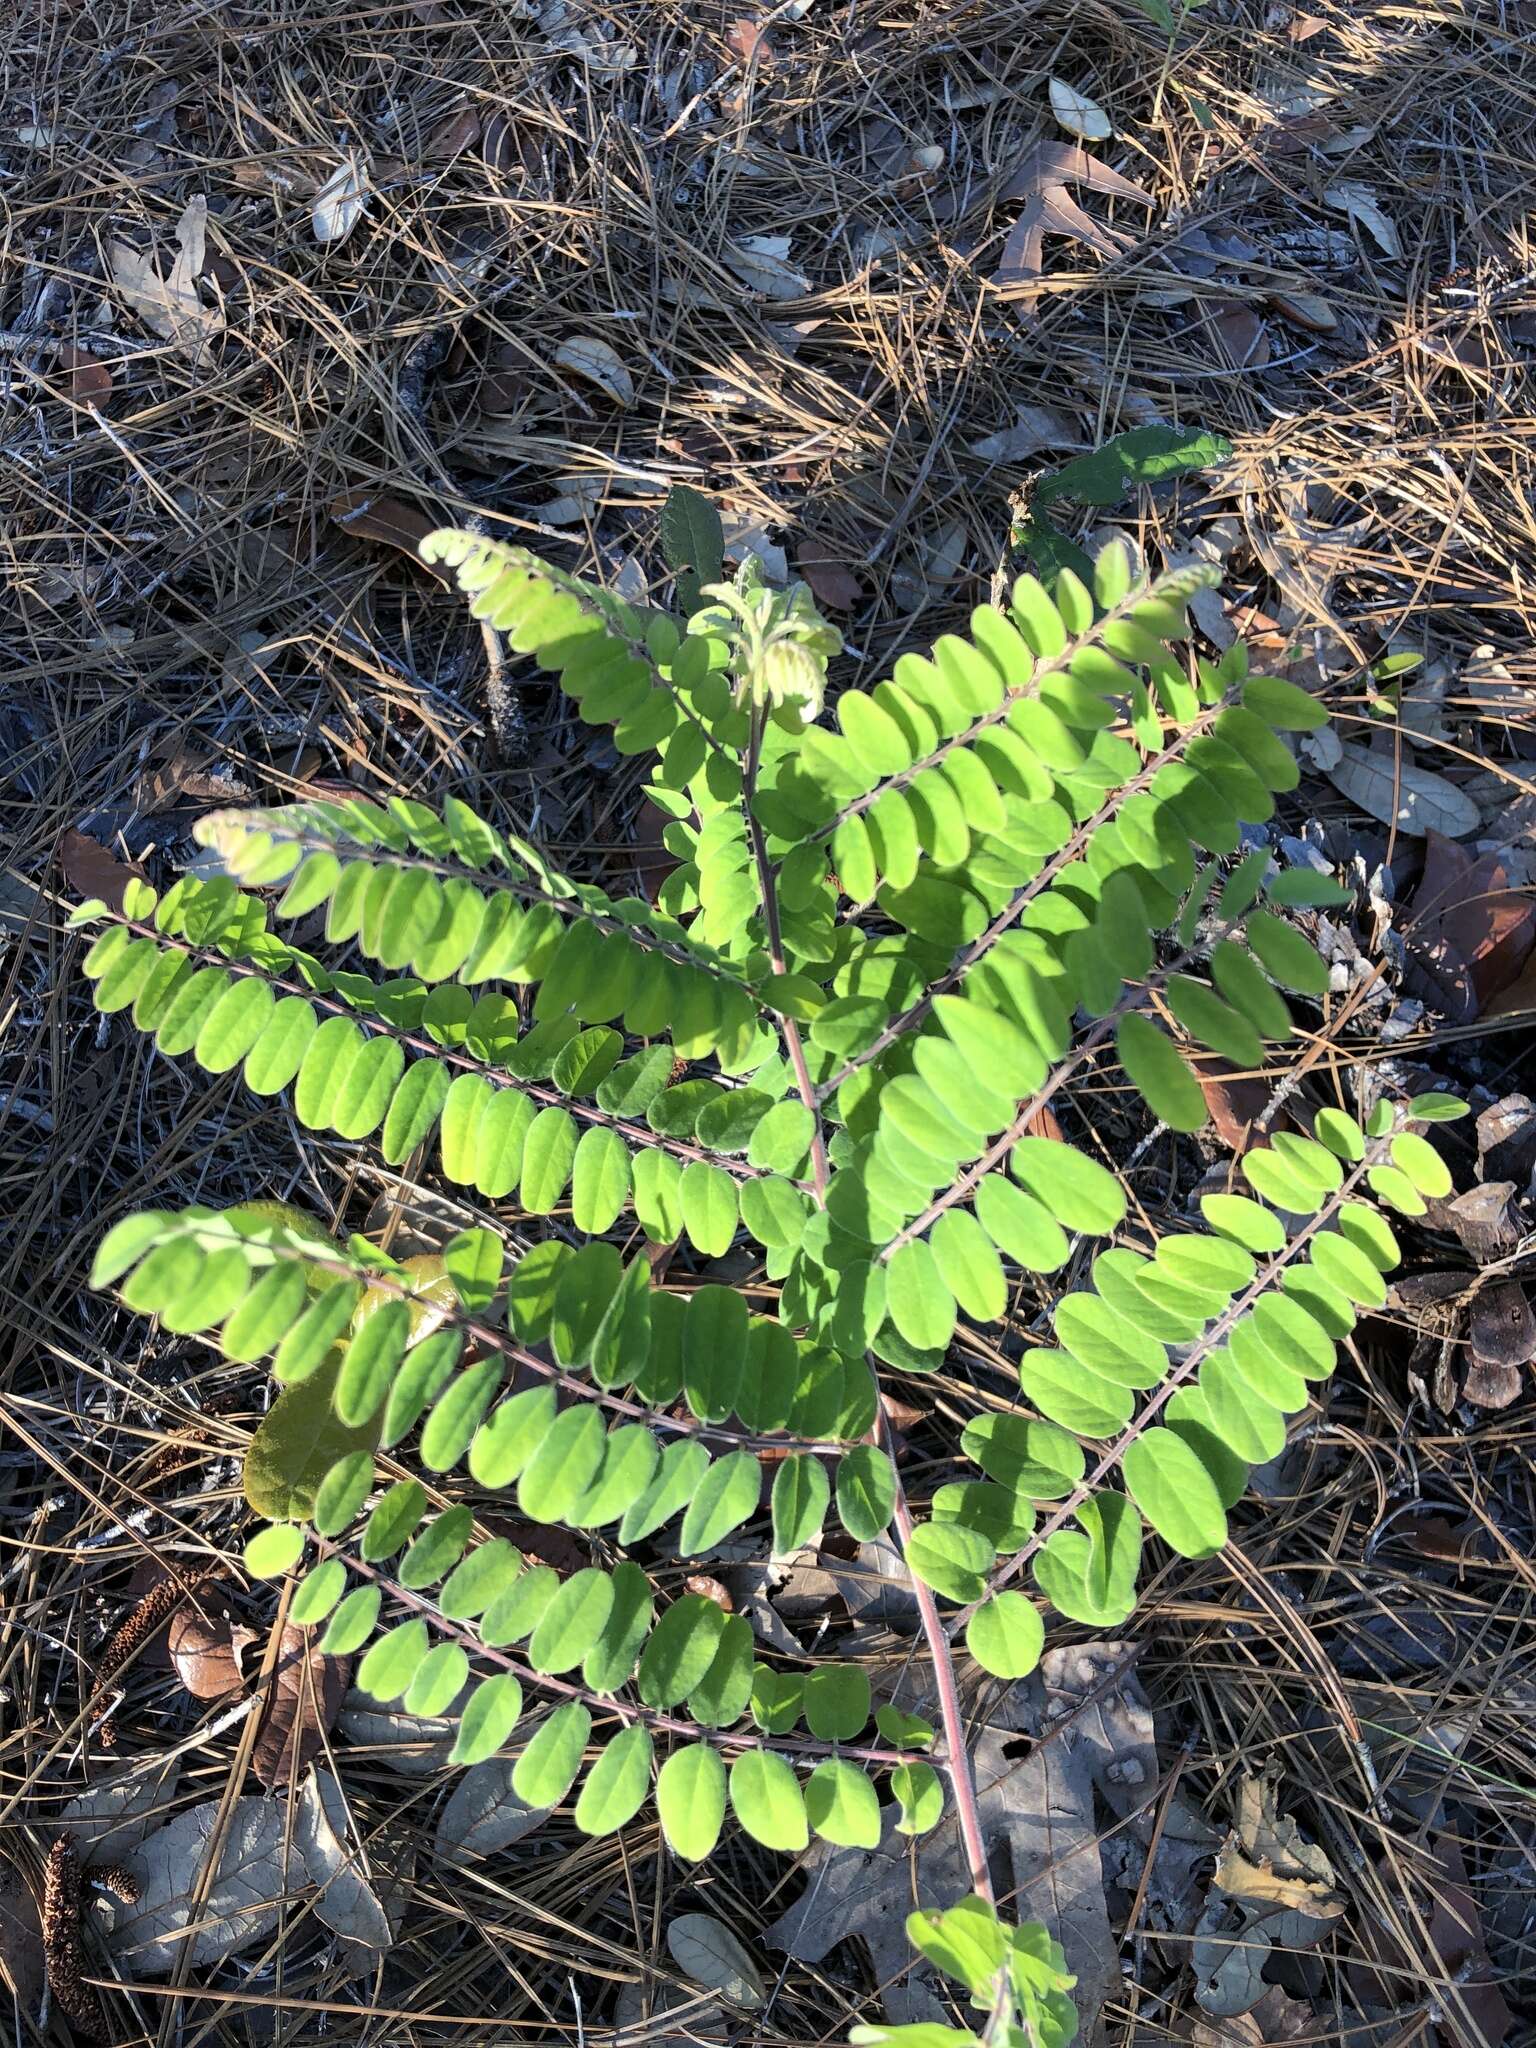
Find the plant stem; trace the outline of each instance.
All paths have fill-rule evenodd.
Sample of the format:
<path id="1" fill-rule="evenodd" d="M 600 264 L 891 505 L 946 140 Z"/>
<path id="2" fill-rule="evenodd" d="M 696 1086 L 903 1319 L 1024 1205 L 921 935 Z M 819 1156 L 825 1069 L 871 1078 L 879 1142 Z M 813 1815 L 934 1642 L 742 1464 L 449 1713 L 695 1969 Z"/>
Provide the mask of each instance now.
<path id="1" fill-rule="evenodd" d="M 943 1733 L 943 1760 L 954 1796 L 961 1837 L 974 1892 L 986 1902 L 995 1902 L 951 1647 L 932 1590 L 914 1573 L 910 1573 L 921 1625 L 930 1653 Z M 893 1427 L 882 1403 L 878 1426 L 895 1480 L 894 1523 L 904 1548 L 912 1535 L 913 1521 L 899 1473 Z"/>

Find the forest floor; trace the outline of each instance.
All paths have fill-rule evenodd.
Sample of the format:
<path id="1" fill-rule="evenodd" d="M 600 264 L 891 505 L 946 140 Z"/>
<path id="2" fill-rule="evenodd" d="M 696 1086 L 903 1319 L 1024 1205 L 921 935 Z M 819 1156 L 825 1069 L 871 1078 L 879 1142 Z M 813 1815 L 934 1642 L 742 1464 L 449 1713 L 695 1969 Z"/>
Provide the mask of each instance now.
<path id="1" fill-rule="evenodd" d="M 167 1575 L 239 1558 L 239 1455 L 266 1397 L 261 1378 L 138 1326 L 84 1289 L 92 1245 L 127 1208 L 282 1195 L 360 1230 L 417 1226 L 396 1176 L 92 1012 L 67 905 L 131 860 L 163 886 L 196 855 L 189 828 L 210 806 L 334 787 L 465 798 L 609 882 L 655 875 L 633 767 L 513 663 L 499 679 L 460 603 L 412 559 L 422 532 L 470 518 L 635 594 L 659 582 L 659 499 L 685 481 L 721 503 L 731 542 L 808 581 L 847 637 L 843 682 L 959 626 L 1005 567 L 1118 532 L 1146 562 L 1219 561 L 1200 631 L 1327 695 L 1336 722 L 1275 829 L 1359 879 L 1361 915 L 1328 931 L 1336 978 L 1320 1031 L 1328 1060 L 1389 1060 L 1467 1093 L 1480 1116 L 1451 1142 L 1459 1192 L 1409 1237 L 1409 1271 L 1217 1561 L 1163 1570 L 1077 1732 L 996 1792 L 1026 1903 L 1067 1914 L 1100 1987 L 1099 2040 L 1235 2048 L 1285 2041 L 1390 2048 L 1536 2043 L 1536 1418 L 1530 1030 L 1536 1007 L 1536 409 L 1536 9 L 1531 0 L 1212 0 L 1168 18 L 1160 0 L 788 0 L 769 11 L 575 1 L 61 0 L 12 9 L 0 48 L 0 1385 L 0 1967 L 17 1993 L 16 2042 L 69 2043 L 72 2010 L 118 2044 L 395 2043 L 832 2042 L 885 2007 L 912 1865 L 865 1892 L 828 1856 L 788 1865 L 740 1842 L 691 1879 L 638 1823 L 617 1849 L 554 1823 L 530 1841 L 456 1798 L 432 1732 L 343 1700 L 272 1698 L 273 1603 L 229 1573 L 187 1604 Z M 181 1815 L 180 1859 L 288 1776 L 281 1737 L 310 1720 L 373 1859 L 374 1886 L 325 1912 L 284 1828 L 252 1838 L 248 1938 L 124 1967 L 100 1939 L 93 1888 L 42 2029 L 39 1915 L 50 1846 L 67 1827 L 95 1858 Z M 869 1561 L 832 1550 L 735 1590 L 764 1627 L 884 1665 L 907 1654 L 901 1602 L 872 1598 Z M 755 2010 L 691 1994 L 668 1926 L 699 1910 L 731 1925 L 758 1959 Z M 1077 456 L 1144 427 L 1179 430 L 1182 474 L 1041 481 Z M 1249 1081 L 1214 1085 L 1215 1150 L 1242 1149 Z M 944 1380 L 924 1382 L 909 1428 L 945 1407 Z M 102 1649 L 131 1620 L 132 1655 L 108 1672 Z"/>

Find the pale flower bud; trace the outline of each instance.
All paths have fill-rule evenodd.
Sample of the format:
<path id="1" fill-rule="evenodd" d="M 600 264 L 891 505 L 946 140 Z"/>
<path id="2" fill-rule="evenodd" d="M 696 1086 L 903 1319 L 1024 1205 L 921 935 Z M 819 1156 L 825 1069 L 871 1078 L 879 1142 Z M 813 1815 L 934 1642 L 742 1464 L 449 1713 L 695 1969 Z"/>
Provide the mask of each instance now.
<path id="1" fill-rule="evenodd" d="M 776 707 L 792 704 L 802 709 L 807 720 L 814 720 L 822 710 L 825 677 L 823 661 L 794 639 L 782 638 L 771 643 L 763 652 L 750 679 L 750 688 L 753 699 L 760 704 Z"/>

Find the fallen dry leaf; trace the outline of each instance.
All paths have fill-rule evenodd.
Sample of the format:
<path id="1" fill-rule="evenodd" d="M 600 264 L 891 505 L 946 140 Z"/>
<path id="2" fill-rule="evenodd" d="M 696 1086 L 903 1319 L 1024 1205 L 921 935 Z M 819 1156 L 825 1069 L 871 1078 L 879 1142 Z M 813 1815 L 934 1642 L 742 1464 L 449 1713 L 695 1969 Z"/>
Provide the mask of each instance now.
<path id="1" fill-rule="evenodd" d="M 1048 93 L 1052 113 L 1060 126 L 1085 141 L 1099 141 L 1111 138 L 1114 132 L 1109 118 L 1097 103 L 1061 80 L 1053 78 L 1048 82 Z"/>
<path id="2" fill-rule="evenodd" d="M 431 134 L 424 147 L 424 155 L 433 158 L 455 158 L 480 139 L 482 131 L 482 114 L 479 108 L 465 107 L 449 115 Z"/>
<path id="3" fill-rule="evenodd" d="M 1526 896 L 1511 889 L 1505 868 L 1498 855 L 1486 854 L 1478 858 L 1432 827 L 1426 834 L 1424 870 L 1411 906 L 1411 922 L 1403 932 L 1408 964 L 1403 983 L 1408 992 L 1434 1004 L 1454 1023 L 1470 1022 L 1501 993 L 1517 983 L 1536 943 L 1536 909 Z"/>
<path id="4" fill-rule="evenodd" d="M 167 1636 L 168 1655 L 184 1688 L 195 1698 L 206 1700 L 222 1698 L 241 1689 L 246 1680 L 243 1668 L 244 1652 L 260 1640 L 259 1633 L 236 1621 L 228 1610 L 216 1611 L 211 1594 L 206 1592 L 198 1599 L 190 1599 L 171 1616 Z"/>
<path id="5" fill-rule="evenodd" d="M 323 1655 L 310 1641 L 310 1632 L 288 1624 L 282 1631 L 277 1668 L 270 1679 L 267 1703 L 258 1725 L 251 1761 L 256 1774 L 270 1790 L 292 1783 L 323 1750 L 323 1737 L 334 1724 L 350 1683 L 351 1659 Z"/>
<path id="6" fill-rule="evenodd" d="M 1340 743 L 1337 758 L 1319 763 L 1340 791 L 1378 820 L 1410 836 L 1423 836 L 1433 828 L 1456 840 L 1479 828 L 1481 820 L 1477 804 L 1444 776 L 1418 766 L 1404 746 L 1396 754 L 1391 746 L 1378 748 Z"/>
<path id="7" fill-rule="evenodd" d="M 1270 357 L 1270 343 L 1264 323 L 1248 306 L 1232 304 L 1219 307 L 1208 318 L 1221 352 L 1230 366 L 1236 369 L 1256 370 L 1266 366 Z"/>
<path id="8" fill-rule="evenodd" d="M 342 1788 L 331 1771 L 316 1767 L 307 1772 L 294 1809 L 293 1838 L 310 1882 L 319 1888 L 314 1904 L 315 1915 L 336 1934 L 379 1951 L 388 1951 L 395 1937 L 382 1897 L 371 1882 L 361 1846 L 349 1847 L 347 1838 L 353 1833 Z"/>
<path id="9" fill-rule="evenodd" d="M 16 1864 L 0 1860 L 0 1981 L 7 1986 L 15 2002 L 16 2012 L 29 2020 L 37 2018 L 44 1980 L 42 1932 L 37 1899 Z"/>
<path id="10" fill-rule="evenodd" d="M 354 1692 L 344 1700 L 337 1718 L 337 1729 L 354 1751 L 365 1751 L 370 1759 L 406 1777 L 428 1777 L 446 1766 L 457 1736 L 457 1722 L 439 1718 L 430 1719 L 381 1708 L 366 1695 Z"/>
<path id="11" fill-rule="evenodd" d="M 212 338 L 225 328 L 224 316 L 215 308 L 202 304 L 196 282 L 206 263 L 207 196 L 197 194 L 188 201 L 176 228 L 178 253 L 166 278 L 158 275 L 153 249 L 141 251 L 115 238 L 108 249 L 113 281 L 127 306 L 151 332 L 170 342 L 197 361 Z"/>
<path id="12" fill-rule="evenodd" d="M 84 403 L 96 402 L 109 395 L 114 385 L 110 368 L 96 357 L 68 342 L 60 342 L 58 351 L 60 366 L 70 372 L 71 395 L 78 401 Z"/>
<path id="13" fill-rule="evenodd" d="M 1079 450 L 1085 446 L 1080 429 L 1053 408 L 1042 406 L 1026 406 L 1018 409 L 1012 425 L 971 443 L 968 452 L 979 459 L 991 462 L 1020 462 L 1046 449 L 1053 452 Z"/>
<path id="14" fill-rule="evenodd" d="M 766 1992 L 762 1971 L 734 1933 L 719 1920 L 702 1912 L 681 1915 L 669 1923 L 666 1931 L 667 1947 L 680 1972 L 705 1988 L 720 1993 L 738 2007 L 754 2010 L 765 2004 Z"/>
<path id="15" fill-rule="evenodd" d="M 221 805 L 249 802 L 254 792 L 226 769 L 215 765 L 215 757 L 204 749 L 191 747 L 184 739 L 178 739 L 141 773 L 134 784 L 133 803 L 139 813 L 146 816 L 168 808 L 184 797 Z"/>
<path id="16" fill-rule="evenodd" d="M 144 879 L 143 871 L 138 865 L 125 863 L 89 836 L 70 829 L 64 834 L 59 847 L 59 864 L 71 891 L 82 900 L 98 899 L 117 912 L 122 911 L 127 884 L 134 879 Z"/>
<path id="17" fill-rule="evenodd" d="M 86 1868 L 97 1862 L 107 1865 L 118 1863 L 138 1847 L 172 1803 L 180 1779 L 180 1762 L 174 1760 L 144 1769 L 129 1769 L 96 1782 L 68 1803 L 58 1817 L 58 1825 L 77 1842 Z"/>
<path id="18" fill-rule="evenodd" d="M 1000 193 L 1002 199 L 1022 198 L 1026 202 L 1006 241 L 992 283 L 1023 299 L 1033 295 L 1026 288 L 1037 285 L 1043 274 L 1044 238 L 1049 233 L 1078 241 L 1110 260 L 1132 245 L 1133 238 L 1097 223 L 1072 197 L 1069 187 L 1077 186 L 1151 208 L 1154 203 L 1151 193 L 1099 162 L 1075 144 L 1040 143 Z"/>
<path id="19" fill-rule="evenodd" d="M 685 1579 L 684 1586 L 685 1591 L 711 1600 L 727 1614 L 734 1611 L 731 1595 L 720 1580 L 706 1574 L 694 1574 Z"/>
<path id="20" fill-rule="evenodd" d="M 1409 1973 L 1423 1969 L 1425 1947 L 1448 1981 L 1444 2013 L 1435 2030 L 1447 2048 L 1499 2048 L 1514 2021 L 1490 1964 L 1476 1895 L 1471 1888 L 1461 1851 L 1452 1835 L 1432 1837 L 1416 1867 L 1428 1918 L 1421 1949 L 1408 1932 L 1421 1926 L 1418 1915 L 1367 1916 L 1360 1932 L 1382 1967 L 1363 1960 L 1349 1964 L 1347 1974 L 1356 1994 L 1389 2008 L 1400 1995 L 1398 1988 Z"/>
<path id="21" fill-rule="evenodd" d="M 194 1968 L 206 1968 L 271 1933 L 278 1924 L 286 1897 L 304 1881 L 304 1863 L 290 1840 L 286 1804 L 257 1797 L 239 1797 L 228 1808 L 217 1798 L 183 1813 L 146 1839 L 127 1860 L 127 1868 L 139 1886 L 136 1900 L 111 1907 L 108 1947 L 138 1975 L 165 1975 L 186 1957 Z M 227 1822 L 205 1897 L 202 1888 L 202 1871 L 221 1822 Z M 195 1921 L 195 1930 L 186 1941 L 180 1937 Z"/>
<path id="22" fill-rule="evenodd" d="M 354 152 L 327 178 L 315 196 L 312 212 L 312 226 L 316 241 L 323 245 L 338 245 L 346 240 L 366 212 L 371 196 L 371 181 L 366 159 Z"/>
<path id="23" fill-rule="evenodd" d="M 788 300 L 802 297 L 812 290 L 811 280 L 788 261 L 791 244 L 789 236 L 754 235 L 727 242 L 721 250 L 721 261 L 744 285 L 771 300 Z"/>
<path id="24" fill-rule="evenodd" d="M 795 566 L 821 605 L 836 610 L 851 610 L 863 602 L 865 589 L 859 579 L 846 564 L 828 551 L 826 544 L 815 540 L 801 542 L 796 552 Z"/>
<path id="25" fill-rule="evenodd" d="M 570 337 L 558 346 L 554 354 L 555 364 L 601 388 L 619 407 L 629 407 L 635 395 L 633 380 L 627 367 L 609 344 L 597 337 Z"/>
<path id="26" fill-rule="evenodd" d="M 1323 196 L 1326 203 L 1338 210 L 1346 213 L 1364 228 L 1387 257 L 1402 259 L 1403 250 L 1396 228 L 1383 210 L 1376 194 L 1371 188 L 1357 181 L 1342 181 L 1324 190 Z"/>
<path id="27" fill-rule="evenodd" d="M 1524 1369 L 1536 1356 L 1536 1322 L 1523 1286 L 1512 1280 L 1484 1286 L 1473 1298 L 1469 1312 L 1469 1336 L 1472 1355 L 1464 1386 L 1465 1397 L 1481 1408 L 1498 1411 L 1512 1404 L 1524 1385 Z"/>
<path id="28" fill-rule="evenodd" d="M 1436 1222 L 1444 1221 L 1481 1266 L 1489 1264 L 1515 1248 L 1526 1229 L 1515 1183 L 1507 1181 L 1484 1182 L 1437 1206 Z"/>
<path id="29" fill-rule="evenodd" d="M 1213 1882 L 1229 1896 L 1305 1913 L 1316 1919 L 1335 1918 L 1344 1911 L 1348 1900 L 1337 1887 L 1333 1866 L 1322 1848 L 1305 1840 L 1295 1820 L 1279 1812 L 1279 1780 L 1274 1774 L 1244 1779 L 1239 1790 L 1236 1824 L 1219 1853 Z"/>
<path id="30" fill-rule="evenodd" d="M 1300 291 L 1285 291 L 1272 294 L 1268 303 L 1275 313 L 1290 324 L 1310 333 L 1332 333 L 1338 326 L 1337 315 L 1327 301 L 1315 293 Z"/>
<path id="31" fill-rule="evenodd" d="M 517 1759 L 512 1756 L 495 1756 L 471 1767 L 457 1778 L 452 1792 L 442 1811 L 434 1837 L 435 1852 L 449 1862 L 494 1853 L 537 1829 L 552 1809 L 529 1808 L 512 1790 L 511 1775 Z"/>
<path id="32" fill-rule="evenodd" d="M 743 66 L 750 66 L 755 62 L 760 70 L 772 62 L 773 50 L 764 24 L 759 18 L 743 17 L 732 21 L 726 33 L 725 42 Z"/>
<path id="33" fill-rule="evenodd" d="M 359 537 L 392 546 L 407 556 L 419 568 L 430 569 L 446 587 L 453 587 L 453 576 L 439 565 L 423 563 L 418 544 L 441 523 L 401 499 L 368 490 L 355 490 L 337 495 L 327 507 L 330 517 L 346 531 Z"/>

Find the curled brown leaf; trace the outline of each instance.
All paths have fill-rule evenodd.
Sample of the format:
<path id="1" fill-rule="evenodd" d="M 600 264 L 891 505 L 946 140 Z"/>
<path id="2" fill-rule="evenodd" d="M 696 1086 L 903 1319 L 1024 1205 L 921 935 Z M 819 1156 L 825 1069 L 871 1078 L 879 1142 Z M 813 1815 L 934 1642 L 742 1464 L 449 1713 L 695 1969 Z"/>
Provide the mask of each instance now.
<path id="1" fill-rule="evenodd" d="M 333 1725 L 350 1683 L 351 1659 L 322 1655 L 307 1631 L 290 1624 L 283 1627 L 276 1666 L 268 1682 L 267 1700 L 258 1725 L 251 1761 L 256 1774 L 269 1789 L 278 1789 L 295 1781 L 324 1748 L 324 1739 Z"/>

